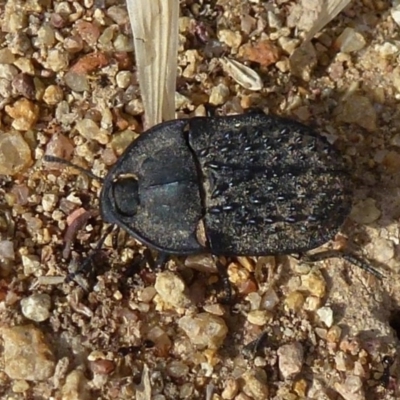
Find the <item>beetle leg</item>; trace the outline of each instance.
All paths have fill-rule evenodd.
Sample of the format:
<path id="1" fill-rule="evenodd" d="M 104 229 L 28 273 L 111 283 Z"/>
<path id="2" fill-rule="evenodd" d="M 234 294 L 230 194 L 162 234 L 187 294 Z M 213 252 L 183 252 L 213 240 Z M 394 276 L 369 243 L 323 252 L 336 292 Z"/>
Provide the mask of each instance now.
<path id="1" fill-rule="evenodd" d="M 393 358 L 389 356 L 385 356 L 382 361 L 384 368 L 381 378 L 381 385 L 385 387 L 385 388 L 389 386 L 391 375 L 391 370 L 390 372 L 391 367 L 394 363 L 394 359 Z"/>
<path id="2" fill-rule="evenodd" d="M 255 357 L 260 354 L 261 350 L 267 343 L 268 333 L 265 331 L 258 336 L 258 338 L 245 345 L 243 350 L 247 353 L 249 354 L 249 356 Z"/>
<path id="3" fill-rule="evenodd" d="M 58 163 L 75 168 L 76 169 L 93 179 L 97 180 L 104 183 L 104 179 L 94 174 L 89 170 L 84 168 L 69 161 L 58 157 L 49 155 L 45 155 L 44 157 L 44 161 L 47 162 L 52 163 L 50 162 Z"/>
<path id="4" fill-rule="evenodd" d="M 232 287 L 228 277 L 227 270 L 226 266 L 222 264 L 216 256 L 214 256 L 214 259 L 216 264 L 217 270 L 220 276 L 222 283 L 225 295 L 223 299 L 222 298 L 222 303 L 227 304 L 231 304 L 233 299 L 232 292 Z"/>
<path id="5" fill-rule="evenodd" d="M 107 227 L 106 231 L 100 239 L 90 255 L 88 256 L 76 270 L 75 272 L 69 273 L 65 279 L 65 283 L 68 283 L 74 280 L 76 276 L 83 273 L 87 271 L 92 264 L 93 259 L 95 254 L 102 248 L 106 238 L 112 231 L 114 229 L 115 225 L 109 225 L 111 226 Z"/>
<path id="6" fill-rule="evenodd" d="M 150 340 L 145 340 L 144 342 L 138 345 L 125 346 L 118 348 L 118 352 L 121 356 L 125 356 L 132 353 L 139 353 L 146 349 L 153 348 L 156 344 Z"/>
<path id="7" fill-rule="evenodd" d="M 356 255 L 348 252 L 344 252 L 339 250 L 327 250 L 312 254 L 305 254 L 301 256 L 301 260 L 307 263 L 311 262 L 315 262 L 332 258 L 342 258 L 347 261 L 380 279 L 384 278 L 384 275 L 376 269 L 374 268 L 364 260 Z"/>
<path id="8" fill-rule="evenodd" d="M 219 108 L 216 106 L 214 106 L 209 103 L 208 103 L 204 105 L 206 112 L 206 117 L 215 117 L 217 115 L 216 110 Z"/>
<path id="9" fill-rule="evenodd" d="M 155 263 L 154 268 L 158 270 L 162 269 L 168 261 L 170 257 L 169 253 L 159 252 L 156 261 L 155 259 Z"/>
<path id="10" fill-rule="evenodd" d="M 118 248 L 119 236 L 120 231 L 120 227 L 118 225 L 115 230 L 114 234 L 112 238 L 112 246 L 114 250 Z"/>
<path id="11" fill-rule="evenodd" d="M 253 106 L 255 107 L 251 107 L 245 110 L 246 114 L 262 115 L 266 116 L 264 115 L 266 114 L 261 107 L 257 107 Z"/>

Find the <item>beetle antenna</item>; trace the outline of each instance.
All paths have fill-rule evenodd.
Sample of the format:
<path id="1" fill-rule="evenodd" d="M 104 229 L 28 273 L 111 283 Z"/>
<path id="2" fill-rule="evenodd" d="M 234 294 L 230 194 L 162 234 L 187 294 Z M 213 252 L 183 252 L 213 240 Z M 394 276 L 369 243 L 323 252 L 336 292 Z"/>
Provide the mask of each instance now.
<path id="1" fill-rule="evenodd" d="M 91 178 L 99 181 L 101 182 L 105 181 L 100 177 L 96 175 L 89 170 L 84 168 L 69 161 L 58 157 L 49 155 L 45 155 L 44 157 L 44 161 L 49 162 L 54 162 L 58 163 L 75 168 L 76 169 L 85 174 Z"/>
<path id="2" fill-rule="evenodd" d="M 360 268 L 369 273 L 373 275 L 379 279 L 385 278 L 385 276 L 379 271 L 360 258 L 356 255 L 345 251 L 335 250 L 325 250 L 317 253 L 311 254 L 303 254 L 300 259 L 304 262 L 314 262 L 324 260 L 331 258 L 341 258 Z"/>

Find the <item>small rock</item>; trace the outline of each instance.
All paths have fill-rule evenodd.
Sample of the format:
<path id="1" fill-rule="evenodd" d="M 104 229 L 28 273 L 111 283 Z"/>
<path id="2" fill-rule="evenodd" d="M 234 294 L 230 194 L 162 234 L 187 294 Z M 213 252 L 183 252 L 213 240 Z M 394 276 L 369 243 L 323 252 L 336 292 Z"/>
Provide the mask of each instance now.
<path id="1" fill-rule="evenodd" d="M 0 243 L 0 259 L 3 260 L 14 260 L 15 256 L 14 248 L 14 244 L 13 241 L 7 240 L 1 240 Z"/>
<path id="2" fill-rule="evenodd" d="M 129 23 L 129 18 L 128 13 L 125 7 L 119 6 L 112 6 L 108 8 L 106 12 L 108 17 L 110 17 L 113 21 L 119 25 L 124 25 Z"/>
<path id="3" fill-rule="evenodd" d="M 318 63 L 317 56 L 316 52 L 311 42 L 306 42 L 295 50 L 291 55 L 289 59 L 290 65 L 290 70 L 292 74 L 308 82 L 310 80 L 312 72 Z"/>
<path id="4" fill-rule="evenodd" d="M 378 262 L 385 264 L 395 256 L 395 252 L 394 243 L 390 240 L 381 237 L 377 237 L 369 247 L 372 246 L 374 257 L 372 258 Z"/>
<path id="5" fill-rule="evenodd" d="M 54 194 L 48 193 L 47 193 L 43 195 L 42 200 L 42 206 L 44 211 L 47 212 L 52 212 L 55 208 L 56 205 L 58 201 L 58 196 Z"/>
<path id="6" fill-rule="evenodd" d="M 339 347 L 341 350 L 354 356 L 359 354 L 361 348 L 361 344 L 359 339 L 357 338 L 346 337 L 340 342 Z"/>
<path id="7" fill-rule="evenodd" d="M 170 361 L 172 362 L 168 363 L 167 368 L 166 370 L 169 376 L 176 379 L 180 378 L 184 376 L 187 376 L 189 372 L 189 368 L 186 364 L 181 361 Z"/>
<path id="8" fill-rule="evenodd" d="M 243 392 L 249 396 L 254 399 L 267 399 L 269 395 L 269 390 L 267 382 L 267 376 L 264 370 L 258 369 L 254 371 L 248 371 L 244 373 L 241 377 L 244 383 Z"/>
<path id="9" fill-rule="evenodd" d="M 15 76 L 12 82 L 12 85 L 15 92 L 16 93 L 25 97 L 28 99 L 33 100 L 35 99 L 35 88 L 34 81 L 32 76 L 25 73 L 19 73 L 19 74 Z"/>
<path id="10" fill-rule="evenodd" d="M 247 281 L 250 277 L 250 273 L 244 268 L 239 264 L 233 262 L 228 265 L 227 271 L 229 279 L 230 282 L 236 285 L 238 285 Z"/>
<path id="11" fill-rule="evenodd" d="M 332 326 L 333 322 L 333 312 L 331 308 L 329 307 L 321 307 L 321 308 L 317 310 L 317 314 L 320 320 L 320 321 L 324 323 L 326 327 L 330 328 Z"/>
<path id="12" fill-rule="evenodd" d="M 221 394 L 222 399 L 227 400 L 233 400 L 237 394 L 239 390 L 239 386 L 238 381 L 232 378 L 228 378 L 224 383 L 224 388 Z"/>
<path id="13" fill-rule="evenodd" d="M 127 36 L 119 33 L 113 42 L 113 44 L 115 51 L 120 52 L 132 52 L 134 49 L 133 41 Z"/>
<path id="14" fill-rule="evenodd" d="M 14 102 L 13 106 L 6 106 L 5 110 L 10 117 L 14 119 L 12 123 L 12 127 L 17 130 L 26 131 L 30 129 L 34 126 L 38 119 L 39 115 L 39 106 L 25 98 L 22 98 Z"/>
<path id="15" fill-rule="evenodd" d="M 376 221 L 380 218 L 381 212 L 376 206 L 376 200 L 370 198 L 361 201 L 354 205 L 351 211 L 350 216 L 351 219 L 360 224 L 366 225 Z"/>
<path id="16" fill-rule="evenodd" d="M 0 64 L 0 78 L 8 81 L 12 81 L 18 74 L 18 70 L 15 66 L 7 64 Z"/>
<path id="17" fill-rule="evenodd" d="M 200 348 L 207 348 L 215 349 L 221 346 L 228 332 L 228 329 L 223 319 L 217 316 L 211 315 L 207 313 L 201 313 L 194 316 L 185 316 L 180 319 L 178 323 L 179 327 L 186 333 L 192 343 Z"/>
<path id="18" fill-rule="evenodd" d="M 384 154 L 384 159 L 379 161 L 378 162 L 386 169 L 387 173 L 391 174 L 395 174 L 399 171 L 400 167 L 400 155 L 398 151 L 386 151 Z M 379 155 L 379 152 L 375 153 Z"/>
<path id="19" fill-rule="evenodd" d="M 354 363 L 351 358 L 351 356 L 340 351 L 336 353 L 335 358 L 335 366 L 338 371 L 342 371 L 344 372 L 349 371 L 353 369 Z"/>
<path id="20" fill-rule="evenodd" d="M 52 47 L 54 46 L 56 40 L 55 36 L 55 32 L 52 26 L 48 24 L 43 24 L 40 28 L 37 33 L 37 44 L 41 46 Z"/>
<path id="21" fill-rule="evenodd" d="M 226 44 L 228 46 L 235 49 L 239 47 L 242 42 L 242 36 L 240 32 L 238 31 L 234 31 L 227 29 L 223 29 L 218 32 L 218 39 L 222 42 Z"/>
<path id="22" fill-rule="evenodd" d="M 326 292 L 326 283 L 321 273 L 310 273 L 309 274 L 301 276 L 302 288 L 303 289 L 307 290 L 310 294 L 319 298 L 323 298 L 325 296 Z"/>
<path id="23" fill-rule="evenodd" d="M 262 326 L 266 325 L 268 321 L 272 320 L 272 315 L 270 311 L 264 310 L 253 310 L 248 313 L 247 318 L 250 323 L 258 326 Z"/>
<path id="24" fill-rule="evenodd" d="M 27 74 L 32 77 L 35 76 L 35 68 L 32 62 L 32 59 L 24 57 L 19 57 L 14 63 L 14 64 L 23 74 Z"/>
<path id="25" fill-rule="evenodd" d="M 15 56 L 8 47 L 0 49 L 0 64 L 13 64 L 15 61 Z"/>
<path id="26" fill-rule="evenodd" d="M 308 384 L 306 380 L 307 379 L 300 379 L 294 383 L 293 388 L 293 389 L 300 398 L 305 399 L 306 397 L 306 395 Z"/>
<path id="27" fill-rule="evenodd" d="M 149 330 L 147 334 L 147 339 L 153 342 L 155 345 L 154 347 L 157 352 L 161 355 L 165 354 L 165 356 L 168 354 L 172 346 L 172 342 L 168 335 L 163 329 L 158 326 L 155 326 Z"/>
<path id="28" fill-rule="evenodd" d="M 62 395 L 62 400 L 87 400 L 91 399 L 89 388 L 87 380 L 82 371 L 78 370 L 73 370 L 75 371 L 70 372 L 66 379 L 61 391 Z"/>
<path id="29" fill-rule="evenodd" d="M 365 395 L 363 387 L 363 383 L 360 377 L 351 375 L 346 377 L 345 383 L 339 383 L 337 382 L 334 386 L 341 396 L 346 400 L 365 400 Z"/>
<path id="30" fill-rule="evenodd" d="M 289 55 L 292 55 L 298 46 L 300 42 L 299 39 L 284 37 L 286 36 L 283 36 L 278 39 L 278 42 L 282 50 Z"/>
<path id="31" fill-rule="evenodd" d="M 38 257 L 34 255 L 22 255 L 21 257 L 24 273 L 27 276 L 32 275 L 36 276 L 40 276 L 41 274 L 41 265 Z"/>
<path id="32" fill-rule="evenodd" d="M 190 306 L 190 300 L 185 292 L 186 289 L 185 284 L 179 276 L 174 273 L 169 271 L 158 273 L 154 287 L 157 292 L 161 298 L 165 303 L 169 304 L 175 308 L 184 308 Z"/>
<path id="33" fill-rule="evenodd" d="M 206 304 L 203 306 L 203 310 L 208 313 L 211 314 L 219 316 L 223 316 L 226 312 L 225 307 L 218 303 L 216 304 Z"/>
<path id="34" fill-rule="evenodd" d="M 117 155 L 120 156 L 131 143 L 138 137 L 137 133 L 131 130 L 125 130 L 123 131 L 113 135 L 112 138 L 111 143 L 110 143 L 112 148 Z"/>
<path id="35" fill-rule="evenodd" d="M 149 287 L 145 287 L 143 290 L 138 293 L 138 298 L 141 302 L 148 303 L 153 299 L 156 294 L 156 291 L 154 287 L 150 286 Z"/>
<path id="36" fill-rule="evenodd" d="M 340 339 L 342 331 L 342 330 L 338 325 L 334 325 L 328 330 L 326 338 L 328 342 L 333 343 L 338 343 Z"/>
<path id="37" fill-rule="evenodd" d="M 45 341 L 43 333 L 32 325 L 27 325 L 23 326 L 18 326 L 10 328 L 3 328 L 2 333 L 4 344 L 4 372 L 12 379 L 22 379 L 30 381 L 42 381 L 51 377 L 54 372 L 55 364 L 53 354 Z"/>
<path id="38" fill-rule="evenodd" d="M 50 317 L 51 299 L 48 294 L 34 294 L 21 300 L 21 310 L 24 316 L 29 319 L 37 322 L 41 322 L 46 320 Z"/>
<path id="39" fill-rule="evenodd" d="M 195 387 L 194 384 L 195 383 L 189 382 L 182 384 L 179 389 L 179 398 L 182 399 L 190 399 L 194 398 Z M 152 398 L 154 399 L 157 397 L 155 396 Z"/>
<path id="40" fill-rule="evenodd" d="M 12 391 L 15 393 L 22 393 L 27 391 L 28 389 L 29 391 L 30 386 L 28 382 L 24 380 L 16 380 L 18 381 L 14 381 L 12 385 Z"/>
<path id="41" fill-rule="evenodd" d="M 65 75 L 64 78 L 65 84 L 72 90 L 79 93 L 81 92 L 88 91 L 90 87 L 89 84 L 88 80 L 86 75 L 72 71 L 68 71 Z"/>
<path id="42" fill-rule="evenodd" d="M 314 331 L 317 336 L 324 340 L 326 340 L 327 333 L 327 329 L 318 327 L 316 327 Z"/>
<path id="43" fill-rule="evenodd" d="M 31 151 L 28 145 L 20 133 L 16 131 L 12 131 L 8 132 L 0 132 L 0 174 L 5 175 L 10 175 L 12 176 L 24 171 L 32 164 Z"/>
<path id="44" fill-rule="evenodd" d="M 292 291 L 285 299 L 284 303 L 289 310 L 297 311 L 296 312 L 301 310 L 303 306 L 304 302 L 304 298 L 303 294 L 299 291 Z"/>
<path id="45" fill-rule="evenodd" d="M 368 98 L 362 95 L 358 94 L 352 94 L 339 104 L 334 111 L 337 121 L 351 124 L 353 123 L 358 125 L 368 131 L 372 132 L 376 131 L 377 126 L 376 124 L 377 118 L 376 111 L 371 102 Z"/>
<path id="46" fill-rule="evenodd" d="M 132 81 L 132 73 L 129 71 L 121 71 L 117 73 L 116 78 L 116 83 L 118 87 L 124 89 L 128 88 Z"/>
<path id="47" fill-rule="evenodd" d="M 252 310 L 259 310 L 260 308 L 261 301 L 261 297 L 258 293 L 254 292 L 251 293 L 246 296 L 246 300 L 250 303 L 251 309 Z"/>
<path id="48" fill-rule="evenodd" d="M 49 105 L 55 105 L 62 101 L 64 95 L 63 91 L 61 87 L 56 85 L 49 85 L 45 90 L 43 97 L 44 102 Z"/>
<path id="49" fill-rule="evenodd" d="M 104 375 L 108 375 L 112 373 L 115 370 L 116 366 L 114 361 L 102 358 L 101 358 L 90 361 L 90 367 L 91 371 L 95 374 Z"/>
<path id="50" fill-rule="evenodd" d="M 61 134 L 55 133 L 51 138 L 46 147 L 45 154 L 57 157 L 68 160 L 70 160 L 74 150 L 74 147 L 70 140 L 65 136 Z M 52 163 L 52 167 L 54 165 L 55 168 L 66 168 L 63 166 L 58 163 Z"/>
<path id="51" fill-rule="evenodd" d="M 230 93 L 229 88 L 224 84 L 220 83 L 212 88 L 209 100 L 209 103 L 216 106 L 224 104 L 229 97 Z"/>
<path id="52" fill-rule="evenodd" d="M 99 127 L 96 122 L 89 118 L 85 118 L 77 122 L 76 127 L 77 131 L 86 139 L 96 141 L 103 145 L 108 143 L 109 139 L 109 135 L 107 131 Z"/>
<path id="53" fill-rule="evenodd" d="M 390 59 L 390 58 L 395 56 L 398 54 L 399 50 L 399 46 L 390 42 L 384 42 L 384 43 L 380 45 L 376 45 L 375 48 L 379 53 L 382 57 Z"/>
<path id="54" fill-rule="evenodd" d="M 45 62 L 45 67 L 51 70 L 51 71 L 58 72 L 62 71 L 67 70 L 69 63 L 69 53 L 64 50 L 55 49 L 51 49 L 48 53 L 47 58 Z"/>
<path id="55" fill-rule="evenodd" d="M 83 40 L 91 46 L 97 45 L 96 44 L 96 43 L 100 35 L 100 31 L 98 26 L 96 24 L 86 21 L 82 20 L 78 20 L 75 25 L 74 27 L 79 35 L 80 36 L 81 36 Z"/>
<path id="56" fill-rule="evenodd" d="M 276 29 L 280 29 L 282 26 L 282 22 L 277 14 L 276 14 L 272 11 L 268 11 L 267 15 L 268 25 L 271 28 Z"/>
<path id="57" fill-rule="evenodd" d="M 304 309 L 308 311 L 316 311 L 321 305 L 321 298 L 320 298 L 316 296 L 308 296 L 305 301 L 304 305 Z"/>
<path id="58" fill-rule="evenodd" d="M 259 64 L 264 67 L 274 64 L 279 60 L 279 50 L 271 41 L 267 40 L 261 40 L 253 44 L 247 43 L 241 47 L 239 53 L 243 58 L 245 60 L 255 62 Z"/>
<path id="59" fill-rule="evenodd" d="M 261 302 L 261 308 L 271 311 L 274 309 L 279 302 L 279 298 L 275 290 L 271 288 L 269 288 L 262 297 Z"/>
<path id="60" fill-rule="evenodd" d="M 191 104 L 191 100 L 187 97 L 183 95 L 178 92 L 175 92 L 175 109 L 181 109 L 190 105 Z"/>
<path id="61" fill-rule="evenodd" d="M 296 375 L 300 373 L 302 368 L 304 355 L 303 347 L 300 343 L 297 342 L 281 346 L 278 350 L 279 362 L 279 369 L 284 379 L 293 379 Z"/>
<path id="62" fill-rule="evenodd" d="M 362 34 L 356 31 L 352 28 L 347 27 L 335 41 L 335 47 L 340 48 L 340 52 L 349 53 L 361 50 L 367 44 Z"/>

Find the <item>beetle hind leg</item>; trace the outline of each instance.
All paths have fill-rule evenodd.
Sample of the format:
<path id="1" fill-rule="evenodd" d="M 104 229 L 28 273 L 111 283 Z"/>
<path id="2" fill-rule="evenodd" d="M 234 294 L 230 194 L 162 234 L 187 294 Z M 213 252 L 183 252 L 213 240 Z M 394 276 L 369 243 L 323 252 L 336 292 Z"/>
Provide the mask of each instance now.
<path id="1" fill-rule="evenodd" d="M 229 279 L 226 266 L 215 256 L 213 256 L 216 265 L 219 276 L 220 276 L 223 288 L 224 295 L 221 301 L 224 304 L 231 304 L 233 299 L 232 287 L 230 282 Z"/>
<path id="2" fill-rule="evenodd" d="M 93 250 L 87 257 L 78 267 L 75 271 L 71 272 L 67 275 L 65 279 L 65 283 L 68 283 L 72 281 L 75 281 L 77 276 L 81 274 L 85 273 L 91 268 L 93 264 L 93 260 L 95 256 L 102 247 L 107 237 L 112 231 L 116 225 L 110 225 L 105 232 L 98 242 Z"/>

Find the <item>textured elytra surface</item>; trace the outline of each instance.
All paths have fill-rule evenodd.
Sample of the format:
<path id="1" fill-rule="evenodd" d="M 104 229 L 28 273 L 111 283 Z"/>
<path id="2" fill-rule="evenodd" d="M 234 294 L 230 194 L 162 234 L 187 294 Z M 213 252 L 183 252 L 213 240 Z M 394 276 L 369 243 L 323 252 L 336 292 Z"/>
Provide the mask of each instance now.
<path id="1" fill-rule="evenodd" d="M 333 238 L 350 212 L 352 198 L 349 179 L 344 162 L 339 153 L 322 137 L 309 128 L 290 120 L 258 114 L 250 114 L 239 116 L 191 120 L 189 142 L 197 158 L 202 176 L 203 205 L 205 209 L 205 226 L 211 251 L 216 254 L 258 255 L 298 253 L 318 247 Z"/>
<path id="2" fill-rule="evenodd" d="M 144 243 L 168 253 L 187 254 L 210 250 L 213 254 L 234 255 L 260 255 L 297 253 L 313 249 L 330 240 L 337 232 L 351 210 L 351 196 L 350 183 L 343 160 L 338 152 L 322 137 L 309 128 L 290 120 L 258 114 L 248 114 L 231 117 L 196 118 L 185 121 L 178 120 L 156 126 L 144 134 L 129 147 L 109 173 L 104 183 L 101 199 L 103 218 L 109 222 L 118 224 Z M 135 193 L 124 192 L 118 196 L 124 176 L 134 175 L 138 180 L 137 202 Z M 200 220 L 204 223 L 206 244 L 199 243 L 197 232 Z M 136 202 L 138 208 L 129 210 Z"/>

